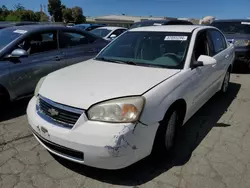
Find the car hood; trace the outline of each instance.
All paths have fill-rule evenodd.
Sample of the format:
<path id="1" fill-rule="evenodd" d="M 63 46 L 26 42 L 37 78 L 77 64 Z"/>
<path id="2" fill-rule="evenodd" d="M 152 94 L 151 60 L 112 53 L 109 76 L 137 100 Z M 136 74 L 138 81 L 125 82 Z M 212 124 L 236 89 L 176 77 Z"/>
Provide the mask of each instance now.
<path id="1" fill-rule="evenodd" d="M 56 102 L 70 106 L 83 109 L 87 109 L 94 104 L 106 100 L 119 97 L 141 95 L 162 81 L 180 72 L 180 70 L 147 67 L 122 64 L 110 63 L 91 59 L 59 70 L 48 75 L 44 81 L 39 91 L 39 94 Z"/>

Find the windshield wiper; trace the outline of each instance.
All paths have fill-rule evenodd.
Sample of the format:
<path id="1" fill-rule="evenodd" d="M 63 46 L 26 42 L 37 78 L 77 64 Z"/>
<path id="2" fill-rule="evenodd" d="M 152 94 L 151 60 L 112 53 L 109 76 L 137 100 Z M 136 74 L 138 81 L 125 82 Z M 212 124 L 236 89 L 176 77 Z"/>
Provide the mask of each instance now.
<path id="1" fill-rule="evenodd" d="M 130 61 L 125 61 L 113 59 L 105 58 L 106 57 L 102 57 L 98 58 L 94 58 L 97 60 L 103 61 L 116 63 L 125 64 L 134 65 L 138 65 L 134 62 Z"/>
<path id="2" fill-rule="evenodd" d="M 131 61 L 121 60 L 111 59 L 103 57 L 98 57 L 100 58 L 94 58 L 97 60 L 109 62 L 123 64 L 134 65 L 138 66 L 153 67 L 168 68 L 172 68 L 166 65 L 153 64 L 145 63 L 135 62 Z"/>

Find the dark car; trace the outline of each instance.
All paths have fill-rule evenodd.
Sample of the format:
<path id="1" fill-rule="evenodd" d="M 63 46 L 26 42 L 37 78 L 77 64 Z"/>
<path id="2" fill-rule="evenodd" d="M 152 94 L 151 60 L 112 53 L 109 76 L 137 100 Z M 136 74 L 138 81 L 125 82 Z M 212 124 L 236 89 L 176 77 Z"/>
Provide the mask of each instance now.
<path id="1" fill-rule="evenodd" d="M 140 27 L 149 26 L 167 25 L 193 25 L 193 23 L 189 21 L 185 20 L 148 20 L 144 21 L 138 22 L 132 25 L 129 29 Z"/>
<path id="2" fill-rule="evenodd" d="M 216 27 L 222 31 L 226 37 L 228 41 L 229 42 L 234 44 L 235 48 L 235 59 L 238 63 L 242 62 L 245 63 L 250 69 L 250 20 L 248 19 L 230 19 L 226 20 L 216 20 L 211 23 L 212 26 Z"/>
<path id="3" fill-rule="evenodd" d="M 0 23 L 0 29 L 6 28 L 9 27 L 17 26 L 28 25 L 36 25 L 40 23 L 36 22 L 30 22 L 26 21 L 28 22 L 6 22 Z"/>
<path id="4" fill-rule="evenodd" d="M 90 31 L 97 28 L 107 26 L 104 24 L 77 24 L 72 27 L 77 27 L 86 31 Z"/>
<path id="5" fill-rule="evenodd" d="M 12 101 L 13 100 L 18 99 L 33 93 L 34 89 L 40 78 L 52 72 L 70 65 L 87 60 L 94 57 L 104 47 L 109 43 L 100 37 L 94 35 L 77 28 L 69 28 L 64 26 L 48 25 L 27 25 L 25 26 L 17 26 L 5 28 L 0 30 L 0 102 L 3 101 L 2 97 L 6 97 Z"/>

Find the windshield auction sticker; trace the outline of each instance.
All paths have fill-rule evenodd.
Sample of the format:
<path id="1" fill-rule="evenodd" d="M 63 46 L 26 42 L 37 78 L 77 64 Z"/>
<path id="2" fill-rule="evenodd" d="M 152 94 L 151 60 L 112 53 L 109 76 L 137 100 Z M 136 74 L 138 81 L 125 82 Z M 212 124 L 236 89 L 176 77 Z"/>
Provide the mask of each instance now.
<path id="1" fill-rule="evenodd" d="M 166 36 L 164 40 L 167 41 L 186 41 L 188 37 L 186 36 Z"/>
<path id="2" fill-rule="evenodd" d="M 13 32 L 15 33 L 24 34 L 28 31 L 24 30 L 14 30 Z"/>

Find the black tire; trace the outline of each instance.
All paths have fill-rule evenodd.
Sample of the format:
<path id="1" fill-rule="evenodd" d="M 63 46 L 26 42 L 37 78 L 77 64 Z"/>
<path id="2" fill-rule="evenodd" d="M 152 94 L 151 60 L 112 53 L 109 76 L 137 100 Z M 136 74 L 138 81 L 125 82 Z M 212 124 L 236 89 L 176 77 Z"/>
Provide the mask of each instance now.
<path id="1" fill-rule="evenodd" d="M 180 113 L 174 108 L 173 108 L 169 110 L 165 116 L 165 117 L 162 122 L 161 122 L 156 134 L 152 152 L 153 155 L 157 155 L 157 157 L 162 156 L 160 157 L 165 157 L 166 155 L 171 156 L 173 153 L 174 148 L 176 141 L 177 135 L 181 126 L 182 118 L 180 117 Z"/>
<path id="2" fill-rule="evenodd" d="M 224 78 L 220 91 L 221 94 L 223 94 L 227 93 L 229 87 L 230 79 L 231 72 L 230 69 L 228 69 Z"/>
<path id="3" fill-rule="evenodd" d="M 0 105 L 3 106 L 7 106 L 5 105 L 9 104 L 10 101 L 9 96 L 5 89 L 1 87 L 0 88 Z"/>

